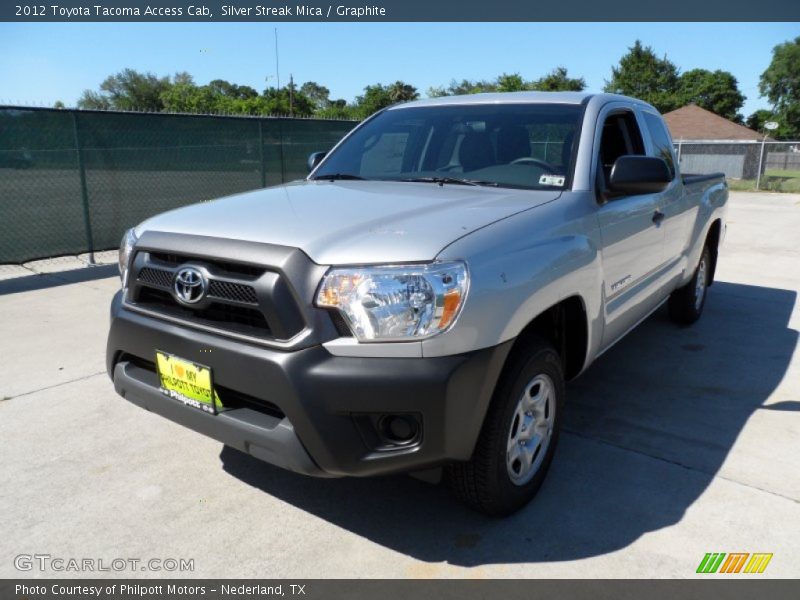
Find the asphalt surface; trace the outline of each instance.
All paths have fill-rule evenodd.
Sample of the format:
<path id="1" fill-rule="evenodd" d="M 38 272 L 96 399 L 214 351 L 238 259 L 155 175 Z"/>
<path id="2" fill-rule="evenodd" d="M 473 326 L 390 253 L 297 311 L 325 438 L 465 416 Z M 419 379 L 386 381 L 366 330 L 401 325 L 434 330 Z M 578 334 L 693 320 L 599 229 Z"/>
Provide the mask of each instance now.
<path id="1" fill-rule="evenodd" d="M 47 262 L 0 270 L 0 577 L 113 576 L 114 572 L 17 571 L 13 560 L 20 554 L 46 554 L 53 558 L 89 558 L 108 567 L 113 559 L 194 559 L 193 572 L 124 570 L 124 576 L 265 577 L 691 577 L 706 552 L 768 552 L 774 555 L 762 577 L 800 577 L 800 360 L 797 348 L 800 314 L 797 299 L 800 288 L 800 195 L 732 194 L 727 238 L 702 320 L 690 329 L 673 326 L 661 309 L 569 386 L 565 428 L 550 474 L 536 500 L 520 513 L 502 520 L 484 518 L 456 504 L 445 489 L 402 476 L 360 480 L 316 480 L 281 471 L 138 408 L 117 397 L 103 368 L 109 301 L 119 285 L 112 266 L 48 273 Z"/>

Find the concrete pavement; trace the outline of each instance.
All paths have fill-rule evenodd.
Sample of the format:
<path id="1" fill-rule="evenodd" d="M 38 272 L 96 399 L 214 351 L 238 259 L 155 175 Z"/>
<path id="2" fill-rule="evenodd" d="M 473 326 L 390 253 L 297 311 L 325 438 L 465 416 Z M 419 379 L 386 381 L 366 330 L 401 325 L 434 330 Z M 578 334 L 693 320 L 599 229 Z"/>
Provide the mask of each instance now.
<path id="1" fill-rule="evenodd" d="M 19 554 L 44 553 L 64 558 L 194 559 L 194 572 L 127 572 L 125 576 L 268 577 L 692 577 L 705 552 L 770 552 L 775 554 L 763 577 L 800 577 L 800 359 L 798 355 L 800 271 L 800 196 L 738 193 L 731 197 L 728 234 L 703 318 L 693 328 L 676 328 L 660 310 L 569 386 L 565 431 L 550 473 L 536 501 L 518 514 L 503 520 L 486 519 L 456 504 L 445 490 L 403 476 L 363 480 L 315 480 L 280 471 L 118 399 L 103 369 L 109 302 L 119 283 L 110 266 L 0 280 L 0 564 L 0 577 L 50 577 L 82 574 L 15 570 L 13 560 Z"/>

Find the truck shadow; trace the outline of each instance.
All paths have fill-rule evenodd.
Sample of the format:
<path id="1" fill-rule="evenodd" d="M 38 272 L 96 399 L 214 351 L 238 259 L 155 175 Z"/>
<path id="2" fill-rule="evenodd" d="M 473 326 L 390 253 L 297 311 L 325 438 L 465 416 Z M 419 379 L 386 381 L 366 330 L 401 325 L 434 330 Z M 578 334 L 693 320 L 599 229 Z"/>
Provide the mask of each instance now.
<path id="1" fill-rule="evenodd" d="M 420 560 L 470 566 L 486 564 L 569 560 L 604 554 L 624 548 L 644 534 L 677 523 L 711 482 L 750 416 L 758 409 L 797 411 L 800 403 L 791 401 L 762 406 L 785 375 L 796 346 L 798 333 L 787 326 L 796 300 L 795 291 L 720 282 L 712 286 L 703 319 L 691 328 L 677 328 L 667 319 L 666 308 L 659 311 L 597 361 L 585 374 L 569 385 L 565 428 L 551 471 L 537 498 L 522 511 L 506 519 L 488 519 L 457 504 L 443 486 L 432 486 L 404 476 L 369 479 L 318 480 L 287 473 L 226 446 L 220 455 L 227 473 L 282 500 L 371 541 Z"/>
<path id="2" fill-rule="evenodd" d="M 114 265 L 101 265 L 51 273 L 33 273 L 0 281 L 0 296 L 18 293 L 34 291 L 78 283 L 83 283 L 118 276 L 118 266 Z"/>

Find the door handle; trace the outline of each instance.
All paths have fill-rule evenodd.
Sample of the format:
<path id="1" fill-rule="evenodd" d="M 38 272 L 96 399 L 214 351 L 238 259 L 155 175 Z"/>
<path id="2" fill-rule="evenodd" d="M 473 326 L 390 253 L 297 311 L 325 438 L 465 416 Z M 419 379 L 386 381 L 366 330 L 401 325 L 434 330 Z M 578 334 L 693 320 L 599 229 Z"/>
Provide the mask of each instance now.
<path id="1" fill-rule="evenodd" d="M 653 215 L 652 218 L 652 222 L 658 226 L 665 217 L 665 214 L 658 210 L 656 210 Z"/>

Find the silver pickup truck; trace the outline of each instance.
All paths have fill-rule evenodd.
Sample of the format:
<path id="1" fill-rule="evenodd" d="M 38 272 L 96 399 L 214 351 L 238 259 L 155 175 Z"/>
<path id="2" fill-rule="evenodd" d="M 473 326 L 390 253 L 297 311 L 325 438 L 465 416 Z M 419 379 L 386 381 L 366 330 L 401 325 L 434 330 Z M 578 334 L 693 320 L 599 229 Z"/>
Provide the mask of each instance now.
<path id="1" fill-rule="evenodd" d="M 459 499 L 488 514 L 507 514 L 525 505 L 540 488 L 556 448 L 568 381 L 666 301 L 673 320 L 688 325 L 701 315 L 725 230 L 726 184 L 722 175 L 680 175 L 667 127 L 653 106 L 625 96 L 567 93 L 507 93 L 425 100 L 391 107 L 364 121 L 327 154 L 312 154 L 308 179 L 183 208 L 151 218 L 125 234 L 120 253 L 122 288 L 112 303 L 106 365 L 117 392 L 129 401 L 268 462 L 302 474 L 328 477 L 410 472 L 443 473 Z"/>

